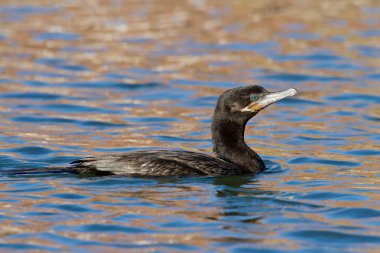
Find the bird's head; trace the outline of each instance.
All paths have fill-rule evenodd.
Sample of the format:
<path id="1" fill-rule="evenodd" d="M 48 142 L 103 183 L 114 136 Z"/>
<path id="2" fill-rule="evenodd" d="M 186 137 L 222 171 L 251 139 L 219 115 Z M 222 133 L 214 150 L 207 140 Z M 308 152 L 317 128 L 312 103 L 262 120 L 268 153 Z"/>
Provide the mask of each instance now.
<path id="1" fill-rule="evenodd" d="M 241 87 L 230 89 L 226 91 L 219 97 L 215 111 L 229 116 L 229 118 L 235 118 L 239 119 L 248 120 L 258 113 L 261 110 L 265 108 L 271 104 L 276 102 L 287 97 L 297 95 L 297 90 L 293 88 L 281 91 L 275 92 L 270 92 L 263 88 L 264 87 L 253 85 L 255 86 L 249 86 Z"/>

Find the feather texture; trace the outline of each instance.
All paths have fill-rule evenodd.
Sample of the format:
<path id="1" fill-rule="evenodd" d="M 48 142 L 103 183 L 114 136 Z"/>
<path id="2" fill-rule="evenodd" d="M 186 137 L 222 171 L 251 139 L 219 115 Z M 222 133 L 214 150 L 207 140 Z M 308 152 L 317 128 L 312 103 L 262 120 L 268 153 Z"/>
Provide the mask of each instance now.
<path id="1" fill-rule="evenodd" d="M 102 175 L 123 175 L 146 176 L 193 176 L 216 175 L 233 175 L 250 173 L 245 171 L 237 166 L 221 159 L 209 156 L 205 154 L 187 151 L 153 150 L 155 151 L 134 151 L 122 154 L 113 154 L 101 156 L 84 158 L 71 163 L 71 169 L 79 173 Z"/>

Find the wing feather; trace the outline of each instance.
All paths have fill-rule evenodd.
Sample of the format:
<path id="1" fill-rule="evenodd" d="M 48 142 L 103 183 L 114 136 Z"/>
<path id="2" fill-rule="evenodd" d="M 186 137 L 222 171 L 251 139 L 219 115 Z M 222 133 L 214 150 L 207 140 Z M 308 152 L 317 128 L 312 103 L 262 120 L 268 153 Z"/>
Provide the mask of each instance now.
<path id="1" fill-rule="evenodd" d="M 84 173 L 100 175 L 107 175 L 111 174 L 126 175 L 149 176 L 188 176 L 213 175 L 240 174 L 245 173 L 237 166 L 218 158 L 212 157 L 205 154 L 187 151 L 177 151 L 157 150 L 155 151 L 135 151 L 122 154 L 113 154 L 96 157 L 89 157 L 72 162 L 71 167 L 80 173 Z"/>

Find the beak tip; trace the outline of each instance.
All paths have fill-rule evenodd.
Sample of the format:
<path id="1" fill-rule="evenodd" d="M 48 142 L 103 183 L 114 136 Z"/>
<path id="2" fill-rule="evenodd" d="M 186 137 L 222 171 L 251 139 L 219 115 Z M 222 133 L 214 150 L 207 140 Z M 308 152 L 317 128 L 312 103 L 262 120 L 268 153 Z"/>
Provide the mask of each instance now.
<path id="1" fill-rule="evenodd" d="M 298 94 L 298 92 L 295 88 L 291 88 L 290 90 L 289 88 L 289 96 L 293 96 L 297 94 Z"/>

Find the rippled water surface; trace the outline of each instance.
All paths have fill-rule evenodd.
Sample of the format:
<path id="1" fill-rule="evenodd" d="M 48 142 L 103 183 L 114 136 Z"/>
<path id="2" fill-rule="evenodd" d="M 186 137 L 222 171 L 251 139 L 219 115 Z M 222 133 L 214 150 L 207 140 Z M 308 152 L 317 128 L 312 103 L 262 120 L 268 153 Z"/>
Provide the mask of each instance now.
<path id="1" fill-rule="evenodd" d="M 203 0 L 173 1 L 0 1 L 0 251 L 27 250 L 38 252 L 58 251 L 73 252 L 285 252 L 379 252 L 380 239 L 380 5 L 378 1 L 365 0 L 351 1 L 207 1 Z M 282 101 L 257 115 L 247 127 L 245 140 L 264 158 L 268 171 L 254 177 L 219 177 L 147 179 L 111 176 L 107 177 L 82 177 L 69 174 L 6 176 L 4 170 L 37 167 L 62 166 L 77 158 L 106 153 L 159 148 L 193 150 L 211 154 L 210 120 L 217 97 L 223 90 L 244 84 L 259 84 L 270 90 L 280 90 L 293 87 L 300 91 L 299 96 Z"/>

